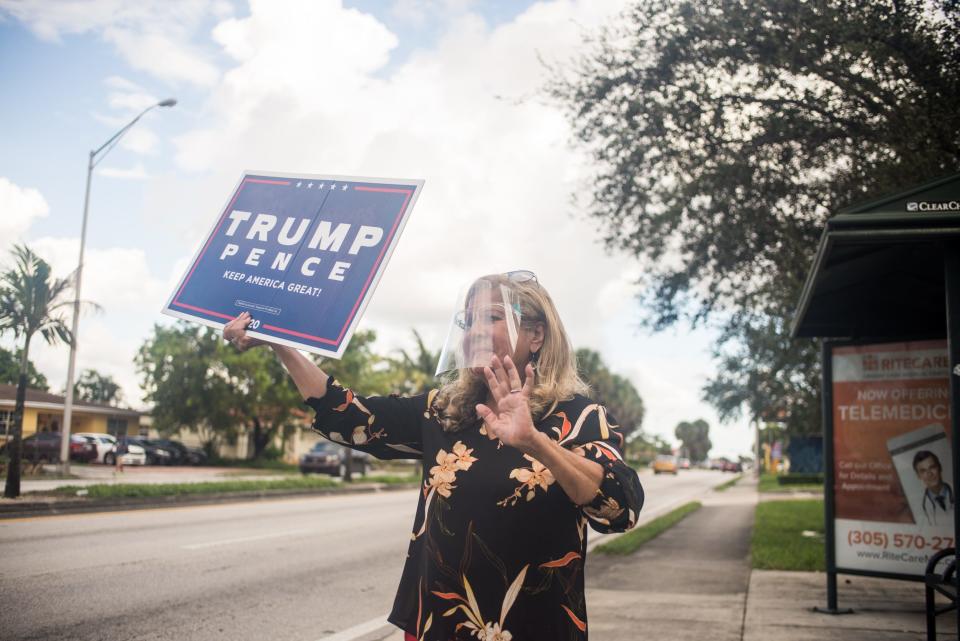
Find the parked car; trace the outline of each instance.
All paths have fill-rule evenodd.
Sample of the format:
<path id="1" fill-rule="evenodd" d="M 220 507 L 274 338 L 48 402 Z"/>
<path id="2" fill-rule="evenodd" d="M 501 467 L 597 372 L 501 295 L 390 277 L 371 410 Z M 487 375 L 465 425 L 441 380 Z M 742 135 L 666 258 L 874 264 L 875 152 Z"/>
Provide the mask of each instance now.
<path id="1" fill-rule="evenodd" d="M 112 435 L 104 433 L 88 433 L 77 433 L 77 435 L 89 439 L 97 448 L 97 457 L 95 462 L 111 466 L 116 464 L 116 459 L 117 439 Z M 146 465 L 146 457 L 145 450 L 140 446 L 128 443 L 128 453 L 122 456 L 122 463 L 125 465 Z"/>
<path id="2" fill-rule="evenodd" d="M 691 469 L 691 463 L 690 459 L 685 457 L 678 458 L 678 465 L 679 469 L 687 470 Z"/>
<path id="3" fill-rule="evenodd" d="M 61 434 L 57 432 L 38 432 L 23 438 L 21 445 L 21 452 L 22 460 L 36 463 L 53 462 L 60 462 L 60 454 Z M 72 434 L 69 448 L 71 461 L 86 463 L 96 459 L 97 453 L 96 447 L 85 438 Z M 5 444 L 3 451 L 7 450 Z"/>
<path id="4" fill-rule="evenodd" d="M 150 439 L 151 443 L 168 451 L 172 457 L 172 464 L 179 465 L 204 465 L 207 461 L 207 457 L 205 452 L 200 448 L 186 446 L 182 442 L 170 439 Z"/>
<path id="5" fill-rule="evenodd" d="M 152 465 L 170 465 L 173 461 L 173 457 L 170 451 L 153 443 L 148 439 L 141 437 L 127 437 L 127 445 L 137 445 L 144 449 L 146 456 L 147 464 Z"/>
<path id="6" fill-rule="evenodd" d="M 365 475 L 370 471 L 372 457 L 367 453 L 348 449 L 329 441 L 318 441 L 310 451 L 300 457 L 299 468 L 302 474 L 315 473 L 324 473 L 333 476 L 343 476 L 347 451 L 352 454 L 352 471 L 359 474 Z"/>
<path id="7" fill-rule="evenodd" d="M 668 473 L 676 475 L 678 472 L 677 458 L 672 455 L 662 454 L 657 456 L 653 463 L 653 470 L 655 474 Z"/>

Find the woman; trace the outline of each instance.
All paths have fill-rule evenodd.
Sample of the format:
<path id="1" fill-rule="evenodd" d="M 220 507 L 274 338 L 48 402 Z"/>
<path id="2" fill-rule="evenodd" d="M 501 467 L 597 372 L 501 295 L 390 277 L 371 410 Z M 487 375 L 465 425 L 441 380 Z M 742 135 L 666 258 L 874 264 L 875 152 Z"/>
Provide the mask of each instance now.
<path id="1" fill-rule="evenodd" d="M 405 631 L 407 639 L 479 639 L 483 641 L 579 641 L 588 638 L 583 575 L 587 522 L 600 532 L 625 530 L 634 524 L 644 498 L 637 474 L 622 461 L 623 440 L 605 409 L 583 396 L 587 388 L 577 375 L 574 354 L 552 300 L 530 271 L 484 276 L 473 283 L 459 309 L 438 369 L 450 371 L 440 388 L 415 397 L 362 397 L 343 387 L 294 349 L 272 344 L 308 404 L 316 410 L 314 429 L 332 440 L 383 458 L 423 458 L 422 482 L 409 551 L 390 621 Z M 223 335 L 241 350 L 260 343 L 244 333 L 251 318 L 246 312 L 226 325 Z"/>

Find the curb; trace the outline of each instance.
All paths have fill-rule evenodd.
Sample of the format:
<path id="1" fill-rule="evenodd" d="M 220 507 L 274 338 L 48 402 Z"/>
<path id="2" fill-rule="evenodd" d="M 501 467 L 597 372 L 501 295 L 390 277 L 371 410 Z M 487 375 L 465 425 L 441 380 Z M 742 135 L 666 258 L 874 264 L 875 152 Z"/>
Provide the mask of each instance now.
<path id="1" fill-rule="evenodd" d="M 300 489 L 268 491 L 228 492 L 213 494 L 179 495 L 156 497 L 109 499 L 76 499 L 70 498 L 46 501 L 31 500 L 10 504 L 0 504 L 0 520 L 23 517 L 48 516 L 89 513 L 168 508 L 180 506 L 203 505 L 289 498 L 335 495 L 349 493 L 368 493 L 414 489 L 419 487 L 419 483 L 403 484 L 390 484 L 368 483 L 361 485 L 339 488 Z"/>

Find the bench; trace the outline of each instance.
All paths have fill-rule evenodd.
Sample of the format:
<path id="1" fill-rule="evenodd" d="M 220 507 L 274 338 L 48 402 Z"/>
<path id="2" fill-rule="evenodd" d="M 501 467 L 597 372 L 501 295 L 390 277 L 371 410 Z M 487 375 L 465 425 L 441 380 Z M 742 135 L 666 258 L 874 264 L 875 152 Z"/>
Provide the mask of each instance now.
<path id="1" fill-rule="evenodd" d="M 927 641 L 936 641 L 936 617 L 947 612 L 957 610 L 958 592 L 960 588 L 957 571 L 957 557 L 955 548 L 948 548 L 938 552 L 930 558 L 926 567 L 924 578 L 925 586 L 927 637 Z M 938 607 L 934 597 L 938 593 L 946 597 L 950 603 Z"/>

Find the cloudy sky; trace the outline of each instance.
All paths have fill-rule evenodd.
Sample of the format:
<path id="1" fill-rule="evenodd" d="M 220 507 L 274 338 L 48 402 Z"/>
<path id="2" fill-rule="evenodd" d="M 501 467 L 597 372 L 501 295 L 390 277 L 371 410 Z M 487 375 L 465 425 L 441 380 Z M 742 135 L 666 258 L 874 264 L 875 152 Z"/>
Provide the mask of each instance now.
<path id="1" fill-rule="evenodd" d="M 177 97 L 177 107 L 152 110 L 103 160 L 94 174 L 82 297 L 99 303 L 105 311 L 81 318 L 78 369 L 93 368 L 114 376 L 133 405 L 143 407 L 132 357 L 155 325 L 173 322 L 159 312 L 244 170 L 425 179 L 425 187 L 359 328 L 375 328 L 380 352 L 410 346 L 414 327 L 436 348 L 441 343 L 457 288 L 478 273 L 532 268 L 554 297 L 576 346 L 597 349 L 611 368 L 634 382 L 649 409 L 644 429 L 671 439 L 677 421 L 703 417 L 711 423 L 715 455 L 748 453 L 752 437 L 746 421 L 720 426 L 712 409 L 700 400 L 700 388 L 712 369 L 709 331 L 651 333 L 639 328 L 635 285 L 640 269 L 630 257 L 605 253 L 594 223 L 579 211 L 571 195 L 589 193 L 587 158 L 571 146 L 569 123 L 542 90 L 548 75 L 544 62 L 563 65 L 583 51 L 584 36 L 618 16 L 625 6 L 621 0 L 494 1 L 446 0 L 88 0 L 82 1 L 0 0 L 0 188 L 0 251 L 5 259 L 13 242 L 26 242 L 66 276 L 77 264 L 87 155 L 144 108 L 166 97 Z M 68 350 L 34 343 L 30 356 L 58 391 L 65 385 Z"/>

